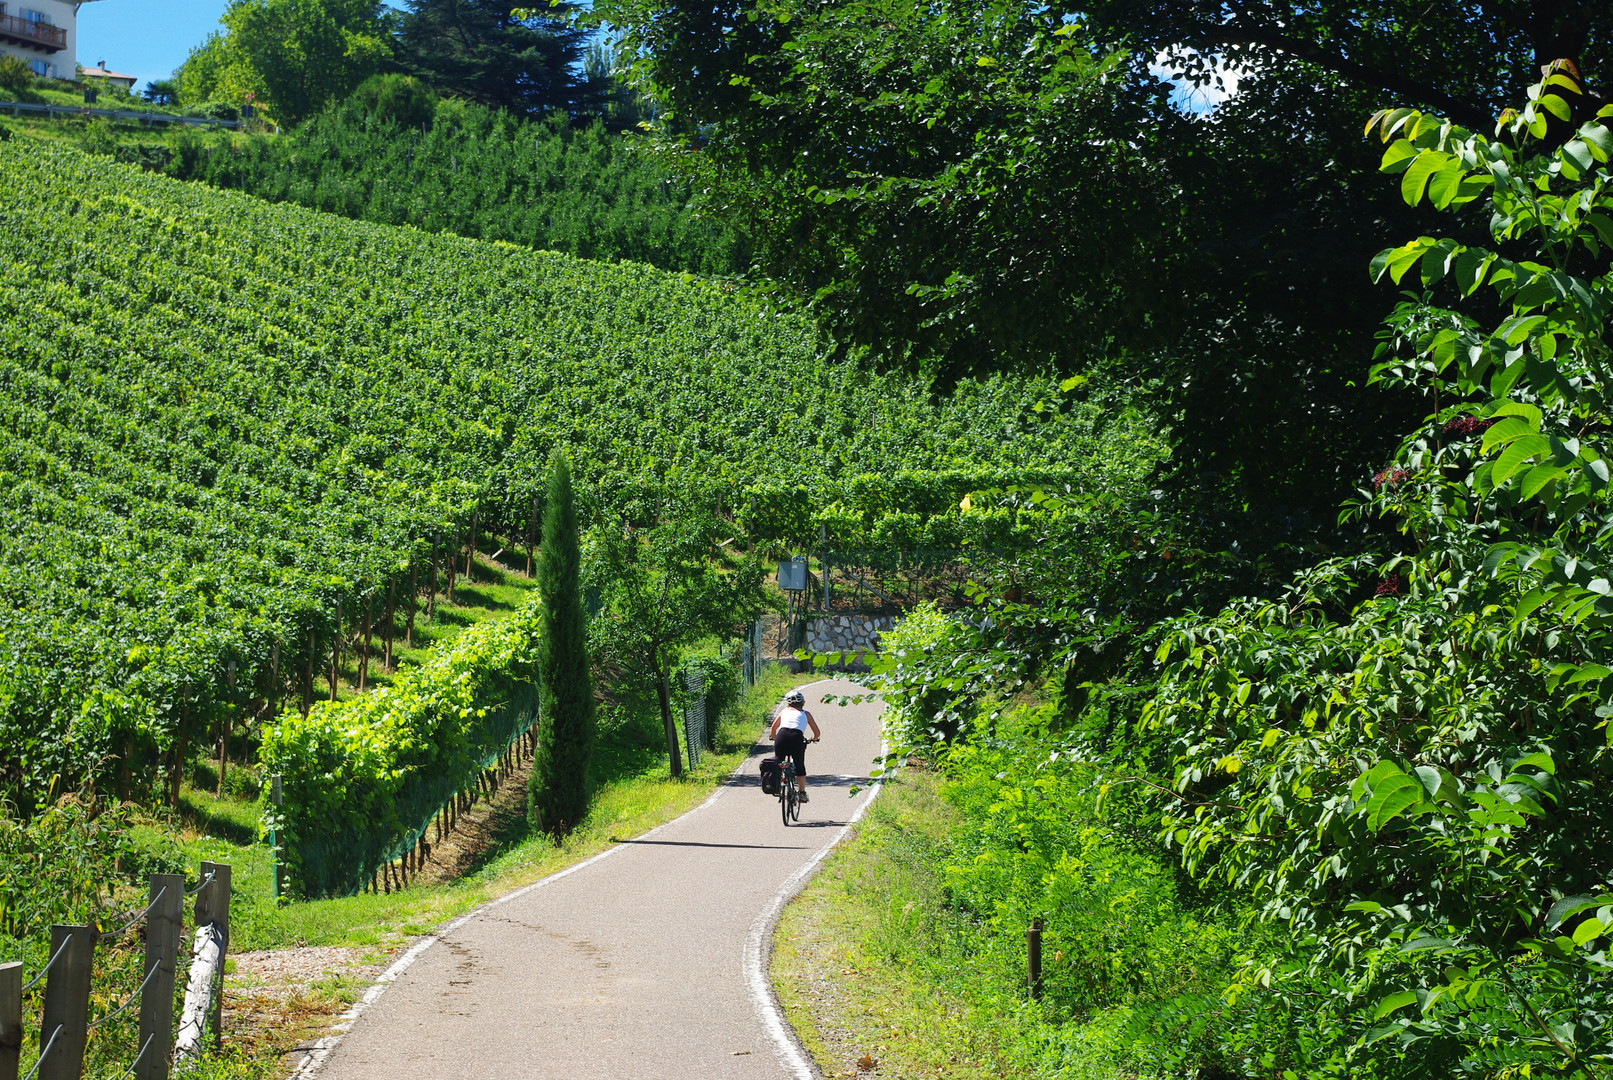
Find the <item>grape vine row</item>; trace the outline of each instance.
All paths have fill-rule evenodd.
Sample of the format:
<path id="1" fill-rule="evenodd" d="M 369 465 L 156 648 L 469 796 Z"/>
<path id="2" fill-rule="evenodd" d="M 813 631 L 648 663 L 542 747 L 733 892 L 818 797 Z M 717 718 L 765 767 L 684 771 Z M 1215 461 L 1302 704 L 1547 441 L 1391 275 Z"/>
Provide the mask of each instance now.
<path id="1" fill-rule="evenodd" d="M 0 797 L 28 815 L 53 793 L 86 784 L 138 798 L 176 780 L 187 744 L 231 717 L 307 709 L 334 653 L 369 650 L 373 628 L 436 591 L 478 533 L 530 540 L 544 461 L 555 443 L 569 447 L 587 516 L 628 515 L 648 491 L 696 482 L 738 504 L 747 485 L 813 485 L 872 471 L 1044 468 L 1083 459 L 1116 438 L 1097 407 L 1036 408 L 1061 395 L 1048 380 L 998 378 L 961 384 L 934 398 L 927 387 L 825 353 L 808 318 L 772 309 L 720 282 L 343 219 L 180 182 L 74 152 L 15 141 L 0 146 L 0 634 Z"/>

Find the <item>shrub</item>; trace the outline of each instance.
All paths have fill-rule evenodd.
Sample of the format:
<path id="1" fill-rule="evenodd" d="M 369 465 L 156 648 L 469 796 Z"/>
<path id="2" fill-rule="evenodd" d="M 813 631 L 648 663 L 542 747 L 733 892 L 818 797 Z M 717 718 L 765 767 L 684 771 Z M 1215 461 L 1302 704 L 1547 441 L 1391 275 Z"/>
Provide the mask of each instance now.
<path id="1" fill-rule="evenodd" d="M 27 823 L 0 813 L 0 933 L 23 938 L 43 931 L 53 924 L 87 924 L 95 919 L 119 878 L 118 859 L 132 851 L 128 838 L 128 813 L 123 806 L 104 807 L 88 796 L 71 795 L 61 798 Z"/>
<path id="2" fill-rule="evenodd" d="M 0 87 L 18 96 L 30 89 L 33 82 L 33 76 L 25 60 L 20 57 L 11 55 L 0 55 Z"/>
<path id="3" fill-rule="evenodd" d="M 356 89 L 343 108 L 356 111 L 380 124 L 390 124 L 402 127 L 421 127 L 432 122 L 436 107 L 436 99 L 419 80 L 412 76 L 393 73 L 372 76 Z"/>
<path id="4" fill-rule="evenodd" d="M 964 734 L 975 713 L 975 702 L 957 692 L 945 682 L 936 680 L 926 661 L 936 653 L 962 660 L 966 654 L 965 644 L 972 628 L 942 612 L 934 603 L 926 602 L 910 610 L 892 630 L 882 635 L 883 650 L 868 681 L 880 692 L 887 705 L 883 727 L 893 755 L 900 761 L 908 748 L 955 741 Z"/>
<path id="5" fill-rule="evenodd" d="M 447 648 L 436 650 L 422 666 L 404 670 L 393 685 L 346 702 L 317 704 L 306 717 L 292 713 L 265 734 L 260 760 L 266 772 L 282 774 L 283 806 L 264 823 L 277 829 L 294 891 L 310 897 L 356 893 L 369 879 L 375 867 L 414 845 L 434 815 L 533 722 L 536 711 L 536 660 L 540 607 L 534 602 L 503 622 L 471 626 Z"/>

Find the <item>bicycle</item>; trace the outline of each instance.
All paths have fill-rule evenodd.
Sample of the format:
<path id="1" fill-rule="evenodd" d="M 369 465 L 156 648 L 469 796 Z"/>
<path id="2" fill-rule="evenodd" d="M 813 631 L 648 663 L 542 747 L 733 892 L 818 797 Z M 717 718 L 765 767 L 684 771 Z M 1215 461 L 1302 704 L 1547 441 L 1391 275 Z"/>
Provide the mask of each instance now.
<path id="1" fill-rule="evenodd" d="M 779 799 L 781 808 L 782 819 L 785 826 L 789 826 L 792 820 L 799 820 L 800 808 L 799 793 L 795 783 L 796 775 L 793 761 L 785 759 L 780 777 Z"/>
<path id="2" fill-rule="evenodd" d="M 799 821 L 801 800 L 799 791 L 796 785 L 796 775 L 794 761 L 787 756 L 782 762 L 779 793 L 778 797 L 780 802 L 782 819 L 785 826 L 789 826 L 792 820 Z M 816 743 L 819 739 L 806 740 L 810 743 Z"/>

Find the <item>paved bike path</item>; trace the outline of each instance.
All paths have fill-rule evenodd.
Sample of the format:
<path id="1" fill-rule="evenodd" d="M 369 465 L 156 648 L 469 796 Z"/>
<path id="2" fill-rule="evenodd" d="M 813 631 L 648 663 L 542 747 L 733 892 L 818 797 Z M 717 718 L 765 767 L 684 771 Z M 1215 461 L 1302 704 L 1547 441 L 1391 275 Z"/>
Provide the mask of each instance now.
<path id="1" fill-rule="evenodd" d="M 819 702 L 821 695 L 864 692 L 846 682 L 823 682 L 804 687 L 824 740 L 807 751 L 812 797 L 795 826 L 783 825 L 776 800 L 759 792 L 760 748 L 706 804 L 647 835 L 618 845 L 600 857 L 487 906 L 444 930 L 366 1010 L 318 1068 L 303 1071 L 322 1080 L 624 1078 L 797 1078 L 817 1075 L 780 1025 L 765 982 L 765 938 L 779 907 L 873 795 L 865 777 L 880 748 L 878 705 L 870 702 L 841 706 Z M 854 799 L 846 794 L 854 781 L 865 785 Z"/>

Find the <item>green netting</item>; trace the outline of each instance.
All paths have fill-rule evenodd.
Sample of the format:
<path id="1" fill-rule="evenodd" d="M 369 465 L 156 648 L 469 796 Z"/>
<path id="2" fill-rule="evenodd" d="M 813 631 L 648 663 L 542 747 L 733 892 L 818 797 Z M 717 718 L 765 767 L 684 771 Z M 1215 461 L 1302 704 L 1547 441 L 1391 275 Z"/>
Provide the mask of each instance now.
<path id="1" fill-rule="evenodd" d="M 510 686 L 512 693 L 501 705 L 490 706 L 467 735 L 456 761 L 440 763 L 442 767 L 412 772 L 386 804 L 360 820 L 348 813 L 330 816 L 322 824 L 304 822 L 287 844 L 288 864 L 296 891 L 308 897 L 354 895 L 371 881 L 378 867 L 412 850 L 438 812 L 457 794 L 473 784 L 477 777 L 537 721 L 536 685 Z M 351 801 L 357 809 L 375 802 L 360 792 Z"/>
<path id="2" fill-rule="evenodd" d="M 267 817 L 283 843 L 289 889 L 305 897 L 351 895 L 370 881 L 377 867 L 411 849 L 435 815 L 533 724 L 537 716 L 536 655 L 540 618 L 535 602 L 502 622 L 470 627 L 449 646 L 435 651 L 423 666 L 400 673 L 393 685 L 345 702 L 320 704 L 303 717 L 293 712 L 266 733 L 259 758 L 269 772 L 282 774 L 283 805 Z"/>

